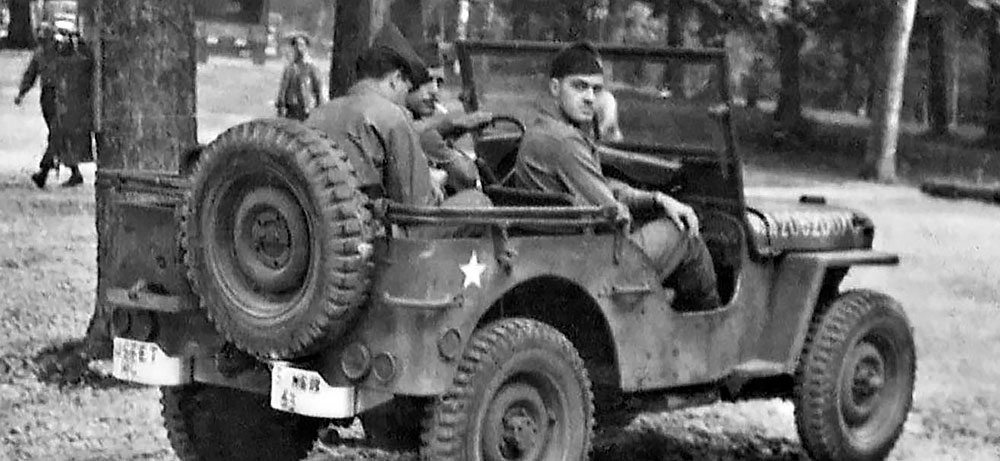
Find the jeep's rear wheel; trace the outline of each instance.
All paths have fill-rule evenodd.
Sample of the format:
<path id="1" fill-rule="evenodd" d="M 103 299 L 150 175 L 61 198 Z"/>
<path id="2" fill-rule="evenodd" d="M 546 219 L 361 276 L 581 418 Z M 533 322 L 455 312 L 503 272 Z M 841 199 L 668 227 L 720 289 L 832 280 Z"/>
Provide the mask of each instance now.
<path id="1" fill-rule="evenodd" d="M 806 450 L 815 461 L 881 460 L 886 458 L 899 437 L 911 406 L 915 375 L 915 348 L 910 324 L 901 306 L 889 296 L 869 291 L 852 291 L 844 294 L 833 301 L 824 313 L 814 320 L 799 366 L 795 395 L 797 429 Z"/>
<path id="2" fill-rule="evenodd" d="M 346 155 L 316 131 L 286 120 L 255 120 L 229 129 L 205 148 L 194 169 L 191 188 L 182 211 L 182 244 L 191 285 L 218 331 L 243 350 L 262 357 L 286 359 L 306 355 L 342 334 L 366 298 L 370 274 L 371 219 Z"/>
<path id="3" fill-rule="evenodd" d="M 423 455 L 425 459 L 446 460 L 555 460 L 586 459 L 590 449 L 594 420 L 593 393 L 583 362 L 572 344 L 557 330 L 540 322 L 524 319 L 505 319 L 486 326 L 475 333 L 466 349 L 451 387 L 432 406 L 425 424 Z"/>
<path id="4" fill-rule="evenodd" d="M 181 461 L 246 461 L 255 460 L 268 461 L 301 460 L 307 456 L 325 423 L 324 420 L 271 410 L 267 397 L 233 389 L 197 384 L 183 387 L 161 387 L 162 414 L 170 444 Z"/>

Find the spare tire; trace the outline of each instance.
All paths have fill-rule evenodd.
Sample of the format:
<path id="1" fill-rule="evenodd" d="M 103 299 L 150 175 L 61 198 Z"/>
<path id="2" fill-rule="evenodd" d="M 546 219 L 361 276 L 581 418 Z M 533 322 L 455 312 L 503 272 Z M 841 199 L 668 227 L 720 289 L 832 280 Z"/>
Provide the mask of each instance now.
<path id="1" fill-rule="evenodd" d="M 354 171 L 343 151 L 318 132 L 291 120 L 254 120 L 232 127 L 206 146 L 192 173 L 191 186 L 181 213 L 181 242 L 188 278 L 214 326 L 227 339 L 241 349 L 264 359 L 288 359 L 310 354 L 342 334 L 366 300 L 370 282 L 373 223 L 364 195 L 359 191 Z"/>

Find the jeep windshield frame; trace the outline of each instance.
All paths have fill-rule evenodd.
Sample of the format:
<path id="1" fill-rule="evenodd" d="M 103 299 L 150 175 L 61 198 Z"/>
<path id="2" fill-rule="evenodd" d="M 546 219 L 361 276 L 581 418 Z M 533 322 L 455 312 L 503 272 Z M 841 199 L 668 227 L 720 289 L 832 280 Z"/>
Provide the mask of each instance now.
<path id="1" fill-rule="evenodd" d="M 621 45 L 602 43 L 593 43 L 604 61 L 624 60 L 645 63 L 663 63 L 667 61 L 691 65 L 708 65 L 714 69 L 717 81 L 722 83 L 714 86 L 717 90 L 717 103 L 706 109 L 717 127 L 717 137 L 710 147 L 680 144 L 668 145 L 628 141 L 601 143 L 614 148 L 637 153 L 669 153 L 685 157 L 715 157 L 720 160 L 724 176 L 735 180 L 733 185 L 743 191 L 741 165 L 732 128 L 730 88 L 728 84 L 730 71 L 726 51 L 720 48 L 683 48 Z M 461 90 L 459 97 L 466 112 L 473 112 L 483 108 L 480 99 L 480 87 L 474 59 L 478 57 L 521 57 L 535 55 L 553 55 L 565 47 L 568 43 L 517 40 L 509 41 L 483 41 L 468 40 L 456 42 L 455 47 L 460 70 Z M 670 104 L 669 99 L 664 99 L 664 104 Z"/>

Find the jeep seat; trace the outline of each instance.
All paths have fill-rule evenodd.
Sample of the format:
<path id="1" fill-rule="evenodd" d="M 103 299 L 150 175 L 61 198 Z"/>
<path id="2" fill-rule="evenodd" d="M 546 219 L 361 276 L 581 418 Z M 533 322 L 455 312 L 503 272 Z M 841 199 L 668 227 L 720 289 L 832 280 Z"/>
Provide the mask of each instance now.
<path id="1" fill-rule="evenodd" d="M 873 234 L 873 226 L 866 216 L 851 210 L 823 204 L 802 203 L 793 201 L 761 200 L 748 200 L 747 219 L 752 249 L 759 256 L 776 256 L 788 251 L 814 251 L 865 248 L 870 248 Z"/>

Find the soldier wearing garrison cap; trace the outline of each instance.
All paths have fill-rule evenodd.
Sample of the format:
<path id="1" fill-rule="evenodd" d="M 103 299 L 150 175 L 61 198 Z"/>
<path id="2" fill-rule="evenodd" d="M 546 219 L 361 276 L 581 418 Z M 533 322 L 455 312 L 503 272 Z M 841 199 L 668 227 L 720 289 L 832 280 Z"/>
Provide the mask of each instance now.
<path id="1" fill-rule="evenodd" d="M 369 48 L 363 52 L 356 62 L 357 81 L 345 95 L 334 99 L 316 109 L 307 120 L 306 124 L 325 133 L 344 149 L 355 169 L 363 190 L 372 198 L 385 197 L 403 204 L 422 206 L 490 206 L 489 199 L 479 191 L 474 194 L 461 194 L 446 202 L 441 191 L 432 183 L 428 159 L 422 148 L 412 117 L 404 107 L 406 96 L 413 87 L 414 77 L 426 67 L 395 26 L 389 22 L 380 32 Z"/>
<path id="2" fill-rule="evenodd" d="M 721 303 L 716 288 L 716 278 L 708 250 L 699 234 L 698 219 L 693 209 L 662 192 L 636 189 L 622 182 L 606 178 L 602 173 L 598 147 L 594 140 L 595 130 L 594 123 L 604 88 L 603 64 L 596 50 L 588 43 L 577 43 L 561 50 L 551 62 L 549 88 L 552 100 L 545 103 L 537 117 L 529 123 L 521 143 L 515 167 L 515 177 L 519 187 L 568 194 L 581 206 L 614 206 L 623 219 L 631 220 L 630 208 L 650 204 L 661 208 L 664 216 L 645 224 L 631 234 L 631 239 L 650 257 L 664 284 L 677 289 L 677 302 L 690 309 L 705 310 L 717 307 Z"/>
<path id="3" fill-rule="evenodd" d="M 421 145 L 429 160 L 432 168 L 432 175 L 440 171 L 444 176 L 442 184 L 447 193 L 453 193 L 476 187 L 480 184 L 478 169 L 473 158 L 458 149 L 455 144 L 458 138 L 471 131 L 481 128 L 492 120 L 492 113 L 481 112 L 452 114 L 440 103 L 440 92 L 444 77 L 444 73 L 437 45 L 432 43 L 422 47 L 418 53 L 426 65 L 425 69 L 418 69 L 415 78 L 414 87 L 406 96 L 406 107 L 413 115 L 417 129 L 420 134 Z"/>

